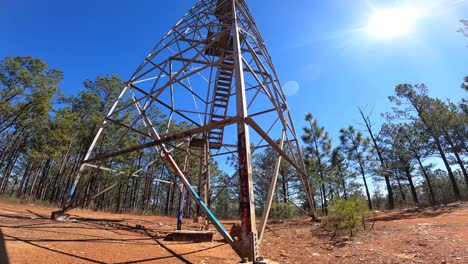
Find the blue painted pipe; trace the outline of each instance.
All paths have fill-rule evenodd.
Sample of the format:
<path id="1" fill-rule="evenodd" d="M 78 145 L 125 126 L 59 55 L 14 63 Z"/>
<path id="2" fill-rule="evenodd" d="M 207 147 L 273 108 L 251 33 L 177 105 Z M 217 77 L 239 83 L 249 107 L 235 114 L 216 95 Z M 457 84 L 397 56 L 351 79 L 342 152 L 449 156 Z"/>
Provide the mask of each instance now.
<path id="1" fill-rule="evenodd" d="M 77 184 L 73 183 L 71 188 L 68 194 L 67 201 L 66 199 L 66 203 L 69 203 L 70 202 L 76 187 L 76 185 Z"/>
<path id="2" fill-rule="evenodd" d="M 183 188 L 181 188 L 181 191 L 179 193 L 178 212 L 177 223 L 177 230 L 181 230 L 182 226 L 182 217 L 183 219 L 182 210 L 182 200 Z"/>

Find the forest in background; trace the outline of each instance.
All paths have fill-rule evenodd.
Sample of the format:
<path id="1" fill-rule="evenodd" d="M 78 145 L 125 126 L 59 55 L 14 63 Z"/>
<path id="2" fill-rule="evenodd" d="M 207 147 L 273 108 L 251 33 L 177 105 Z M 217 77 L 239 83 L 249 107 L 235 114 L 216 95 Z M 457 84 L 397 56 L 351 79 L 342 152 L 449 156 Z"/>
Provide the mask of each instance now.
<path id="1" fill-rule="evenodd" d="M 339 142 L 332 142 L 328 133 L 310 113 L 305 116 L 308 125 L 302 129 L 303 152 L 309 177 L 314 189 L 316 205 L 320 214 L 327 214 L 327 208 L 335 198 L 345 199 L 354 194 L 360 195 L 367 200 L 369 209 L 389 209 L 410 205 L 423 206 L 443 204 L 468 198 L 468 176 L 465 163 L 468 156 L 468 102 L 466 98 L 457 103 L 429 97 L 429 89 L 423 84 L 401 84 L 396 86 L 394 95 L 388 97 L 393 106 L 388 112 L 381 114 L 385 121 L 377 127 L 374 122 L 378 118 L 366 109 L 358 109 L 362 118 L 361 124 L 342 128 L 339 132 Z M 30 57 L 6 57 L 0 63 L 0 194 L 5 197 L 44 201 L 56 205 L 63 204 L 83 157 L 102 121 L 103 116 L 120 91 L 124 84 L 118 75 L 108 75 L 84 81 L 83 87 L 76 96 L 66 96 L 59 87 L 63 77 L 63 71 L 49 68 L 41 59 Z M 74 200 L 83 207 L 98 210 L 169 215 L 175 215 L 178 197 L 177 185 L 165 183 L 154 179 L 175 182 L 174 173 L 161 161 L 151 171 L 139 177 L 130 174 L 114 173 L 96 170 L 87 170 L 78 187 Z M 214 162 L 211 169 L 211 181 L 210 206 L 219 218 L 237 218 L 237 186 L 230 182 L 231 176 L 221 170 L 223 166 Z M 277 195 L 274 200 L 278 205 L 292 200 L 302 208 L 308 207 L 295 171 L 286 161 L 280 165 Z M 257 205 L 263 204 L 268 188 L 268 176 L 272 174 L 277 155 L 273 149 L 268 148 L 252 156 L 254 172 L 267 178 L 256 178 L 255 190 Z M 123 161 L 130 171 L 145 164 L 136 153 L 133 159 Z M 183 164 L 184 150 L 175 150 L 174 158 Z M 88 199 L 110 186 L 115 186 L 112 190 L 94 199 Z M 197 184 L 197 168 L 192 168 L 191 183 Z M 468 76 L 461 85 L 461 89 L 468 90 Z M 136 144 L 130 139 L 122 143 L 129 147 Z M 183 129 L 186 124 L 180 123 L 177 128 Z M 108 134 L 103 136 L 109 138 L 117 136 Z M 167 117 L 157 116 L 162 121 Z"/>

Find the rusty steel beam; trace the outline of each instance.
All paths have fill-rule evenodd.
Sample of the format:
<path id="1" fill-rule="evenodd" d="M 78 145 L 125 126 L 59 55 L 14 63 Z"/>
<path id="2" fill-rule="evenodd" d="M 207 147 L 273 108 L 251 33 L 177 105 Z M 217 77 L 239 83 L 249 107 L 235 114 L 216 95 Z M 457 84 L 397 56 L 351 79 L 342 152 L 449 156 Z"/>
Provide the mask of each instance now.
<path id="1" fill-rule="evenodd" d="M 248 116 L 244 77 L 243 63 L 241 47 L 241 41 L 236 10 L 236 1 L 232 0 L 231 3 L 233 39 L 234 61 L 234 70 L 236 78 L 235 82 L 236 94 L 236 106 L 237 116 L 240 117 L 237 124 L 239 180 L 240 191 L 239 195 L 241 224 L 240 245 L 237 251 L 241 258 L 254 262 L 259 255 L 259 248 L 257 244 L 257 234 L 254 199 L 251 158 L 249 127 L 246 119 Z"/>

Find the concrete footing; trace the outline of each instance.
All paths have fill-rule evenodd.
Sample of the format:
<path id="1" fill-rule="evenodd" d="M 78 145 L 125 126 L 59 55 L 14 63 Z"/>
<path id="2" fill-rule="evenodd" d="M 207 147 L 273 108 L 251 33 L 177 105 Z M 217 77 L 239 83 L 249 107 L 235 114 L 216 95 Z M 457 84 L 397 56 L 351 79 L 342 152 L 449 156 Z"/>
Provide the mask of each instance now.
<path id="1" fill-rule="evenodd" d="M 204 230 L 203 231 L 191 230 L 177 230 L 167 236 L 165 240 L 177 241 L 194 242 L 212 242 L 213 240 L 213 232 Z"/>
<path id="2" fill-rule="evenodd" d="M 267 259 L 261 258 L 257 259 L 256 261 L 252 262 L 253 261 L 244 260 L 238 263 L 241 264 L 245 263 L 254 264 L 279 264 L 278 262 L 272 261 Z"/>
<path id="3" fill-rule="evenodd" d="M 62 211 L 53 211 L 51 214 L 51 219 L 57 221 L 64 221 L 68 220 L 70 215 L 65 213 Z"/>

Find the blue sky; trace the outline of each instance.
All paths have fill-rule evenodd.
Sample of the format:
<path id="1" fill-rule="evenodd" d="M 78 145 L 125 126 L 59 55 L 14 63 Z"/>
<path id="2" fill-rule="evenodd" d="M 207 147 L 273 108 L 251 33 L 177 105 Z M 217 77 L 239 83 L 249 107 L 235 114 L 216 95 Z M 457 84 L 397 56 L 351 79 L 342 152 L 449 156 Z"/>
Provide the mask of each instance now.
<path id="1" fill-rule="evenodd" d="M 304 112 L 311 112 L 330 133 L 337 145 L 338 129 L 360 121 L 356 106 L 367 106 L 374 109 L 374 120 L 380 121 L 379 113 L 390 110 L 391 106 L 387 99 L 397 83 L 426 83 L 431 90 L 431 95 L 458 101 L 467 94 L 458 88 L 464 76 L 468 74 L 468 39 L 455 31 L 461 26 L 459 19 L 468 19 L 468 2 L 459 0 L 411 1 L 330 0 L 324 1 L 296 0 L 292 1 L 276 0 L 265 1 L 251 0 L 248 3 L 267 44 L 278 72 L 283 83 L 291 83 L 299 89 L 288 97 L 296 127 L 300 131 L 304 124 Z M 0 1 L 0 57 L 30 55 L 41 58 L 52 67 L 65 71 L 65 78 L 61 86 L 68 94 L 75 94 L 82 86 L 83 80 L 110 73 L 116 73 L 126 80 L 150 50 L 159 40 L 196 1 L 98 1 L 92 0 L 70 1 L 46 0 L 40 1 L 16 0 L 12 1 Z M 410 4 L 424 11 L 424 15 L 417 21 L 410 35 L 388 40 L 376 39 L 368 34 L 367 25 L 376 8 Z"/>

